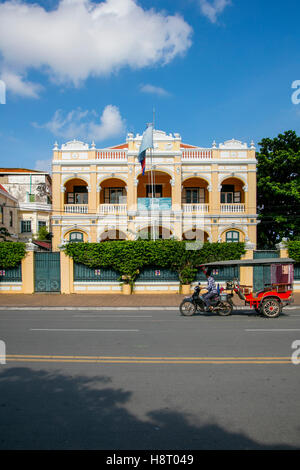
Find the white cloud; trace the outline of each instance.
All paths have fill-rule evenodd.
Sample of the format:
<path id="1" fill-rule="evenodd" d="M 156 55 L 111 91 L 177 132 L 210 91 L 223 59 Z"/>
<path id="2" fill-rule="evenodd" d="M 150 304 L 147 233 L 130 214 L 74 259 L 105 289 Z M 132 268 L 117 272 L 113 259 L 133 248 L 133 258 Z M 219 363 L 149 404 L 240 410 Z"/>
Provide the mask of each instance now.
<path id="1" fill-rule="evenodd" d="M 174 57 L 184 54 L 191 45 L 192 28 L 178 15 L 169 15 L 153 10 L 146 10 L 139 6 L 136 0 L 104 0 L 97 3 L 90 0 L 60 0 L 55 10 L 46 11 L 41 5 L 20 0 L 8 0 L 0 4 L 0 43 L 1 69 L 16 77 L 8 83 L 8 88 L 17 93 L 35 96 L 37 92 L 33 84 L 22 80 L 31 69 L 45 72 L 55 83 L 79 85 L 90 76 L 101 76 L 113 73 L 124 67 L 136 69 L 170 62 Z"/>
<path id="2" fill-rule="evenodd" d="M 213 23 L 217 23 L 217 16 L 221 14 L 225 8 L 231 4 L 231 0 L 199 0 L 201 12 L 205 16 Z"/>
<path id="3" fill-rule="evenodd" d="M 56 136 L 68 139 L 79 139 L 103 141 L 109 138 L 119 136 L 125 131 L 125 121 L 121 116 L 119 109 L 115 106 L 111 105 L 107 105 L 104 109 L 102 115 L 100 116 L 94 111 L 92 111 L 77 109 L 64 114 L 62 110 L 57 110 L 51 120 L 44 124 L 33 123 L 34 127 L 46 129 Z"/>
<path id="4" fill-rule="evenodd" d="M 50 159 L 46 159 L 44 160 L 37 160 L 35 164 L 35 168 L 33 169 L 40 171 L 44 171 L 51 174 L 52 172 L 52 160 Z"/>
<path id="5" fill-rule="evenodd" d="M 7 89 L 18 95 L 29 98 L 38 98 L 39 94 L 42 89 L 42 86 L 28 81 L 26 82 L 21 74 L 16 73 L 8 70 L 3 70 L 1 74 L 1 79 L 5 84 Z"/>
<path id="6" fill-rule="evenodd" d="M 168 91 L 163 88 L 151 85 L 152 84 L 148 84 L 144 85 L 141 85 L 140 90 L 144 93 L 155 94 L 161 96 L 169 96 L 170 94 Z"/>

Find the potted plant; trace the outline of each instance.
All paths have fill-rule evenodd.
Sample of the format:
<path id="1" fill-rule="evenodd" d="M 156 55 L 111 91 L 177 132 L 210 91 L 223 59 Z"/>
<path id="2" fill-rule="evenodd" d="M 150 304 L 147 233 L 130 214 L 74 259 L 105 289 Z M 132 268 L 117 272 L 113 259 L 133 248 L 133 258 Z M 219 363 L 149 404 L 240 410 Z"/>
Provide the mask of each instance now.
<path id="1" fill-rule="evenodd" d="M 131 295 L 133 288 L 132 283 L 130 277 L 131 276 L 126 275 L 122 275 L 121 280 L 122 278 L 122 293 L 125 295 Z"/>
<path id="2" fill-rule="evenodd" d="M 136 270 L 132 275 L 128 274 L 125 274 L 121 276 L 122 284 L 122 291 L 124 295 L 130 295 L 133 293 L 134 283 L 136 278 L 139 273 L 139 270 Z"/>
<path id="3" fill-rule="evenodd" d="M 180 293 L 186 295 L 190 294 L 191 287 L 191 283 L 194 279 L 197 271 L 195 268 L 190 265 L 186 265 L 181 269 L 179 273 L 180 285 Z"/>

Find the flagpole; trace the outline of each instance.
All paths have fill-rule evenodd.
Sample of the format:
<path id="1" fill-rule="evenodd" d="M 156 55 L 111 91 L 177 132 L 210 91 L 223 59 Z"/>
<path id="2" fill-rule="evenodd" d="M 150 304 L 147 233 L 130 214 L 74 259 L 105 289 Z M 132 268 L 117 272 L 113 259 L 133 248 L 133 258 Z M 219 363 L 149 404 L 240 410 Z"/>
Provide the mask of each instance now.
<path id="1" fill-rule="evenodd" d="M 153 236 L 155 242 L 156 240 L 156 222 L 154 218 L 153 223 Z M 155 107 L 153 107 L 153 115 L 152 128 L 152 132 L 154 131 L 155 123 Z M 152 175 L 153 188 L 152 193 L 152 194 L 154 198 L 155 180 L 155 171 Z M 151 149 L 151 166 L 153 172 L 153 149 Z M 153 133 L 152 135 L 152 141 L 153 139 Z"/>

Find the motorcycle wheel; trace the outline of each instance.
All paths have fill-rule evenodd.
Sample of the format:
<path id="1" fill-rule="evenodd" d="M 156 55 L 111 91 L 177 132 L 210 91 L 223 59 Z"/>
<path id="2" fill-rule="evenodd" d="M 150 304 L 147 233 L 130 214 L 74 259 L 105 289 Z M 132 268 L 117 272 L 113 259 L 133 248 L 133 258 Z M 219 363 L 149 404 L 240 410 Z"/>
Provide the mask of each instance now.
<path id="1" fill-rule="evenodd" d="M 180 305 L 180 311 L 183 316 L 190 316 L 194 315 L 196 311 L 196 307 L 192 302 L 184 300 Z"/>
<path id="2" fill-rule="evenodd" d="M 227 316 L 231 315 L 233 310 L 233 306 L 228 302 L 222 302 L 218 310 L 218 314 L 221 316 Z"/>

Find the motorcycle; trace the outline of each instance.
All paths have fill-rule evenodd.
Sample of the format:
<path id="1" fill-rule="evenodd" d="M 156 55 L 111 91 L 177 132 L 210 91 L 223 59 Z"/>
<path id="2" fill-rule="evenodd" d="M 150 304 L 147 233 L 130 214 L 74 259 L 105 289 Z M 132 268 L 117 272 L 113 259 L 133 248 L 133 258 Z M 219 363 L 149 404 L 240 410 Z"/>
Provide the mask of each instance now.
<path id="1" fill-rule="evenodd" d="M 194 287 L 194 292 L 191 297 L 185 297 L 180 306 L 180 311 L 182 315 L 187 316 L 192 316 L 198 311 L 203 313 L 207 311 L 205 302 L 200 294 L 202 288 L 200 282 Z M 209 312 L 212 313 L 216 313 L 221 316 L 228 316 L 232 314 L 233 308 L 232 298 L 234 294 L 233 292 L 229 293 L 230 294 L 221 292 L 220 294 L 216 294 L 213 298 L 210 299 L 210 304 L 212 308 Z"/>

